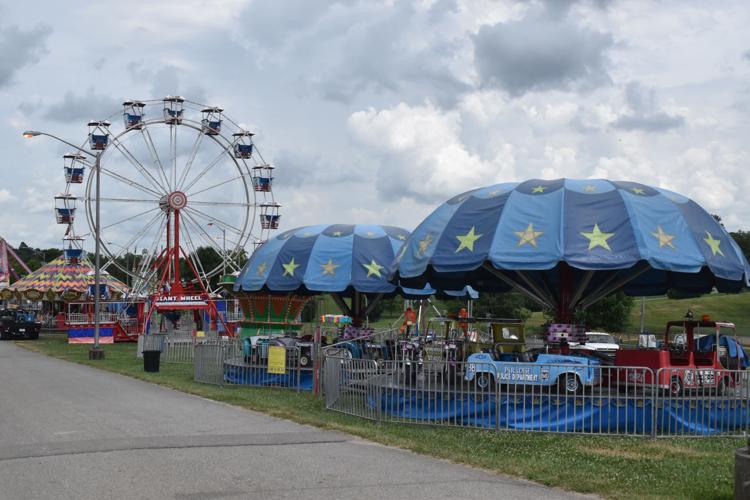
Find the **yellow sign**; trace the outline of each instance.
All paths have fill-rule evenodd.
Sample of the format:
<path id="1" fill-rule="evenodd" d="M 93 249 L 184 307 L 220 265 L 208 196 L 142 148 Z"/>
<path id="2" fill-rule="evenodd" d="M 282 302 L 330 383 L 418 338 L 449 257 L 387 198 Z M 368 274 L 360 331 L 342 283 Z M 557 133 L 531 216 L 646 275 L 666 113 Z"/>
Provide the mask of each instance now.
<path id="1" fill-rule="evenodd" d="M 267 373 L 274 374 L 286 374 L 286 349 L 282 346 L 268 346 L 268 364 Z"/>

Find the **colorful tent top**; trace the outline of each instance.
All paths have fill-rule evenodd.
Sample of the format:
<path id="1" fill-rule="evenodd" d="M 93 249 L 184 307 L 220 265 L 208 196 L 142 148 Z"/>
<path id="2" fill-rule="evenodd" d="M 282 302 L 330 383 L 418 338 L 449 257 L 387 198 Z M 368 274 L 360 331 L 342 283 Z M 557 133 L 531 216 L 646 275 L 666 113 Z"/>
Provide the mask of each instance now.
<path id="1" fill-rule="evenodd" d="M 284 292 L 301 294 L 318 293 L 334 293 L 347 296 L 356 291 L 361 293 L 392 294 L 398 292 L 397 287 L 389 282 L 387 274 L 396 254 L 409 236 L 409 232 L 399 227 L 372 225 L 349 225 L 338 224 L 301 227 L 284 232 L 266 242 L 255 251 L 244 267 L 235 283 L 234 290 L 248 292 L 264 291 L 273 293 Z M 399 291 L 409 296 L 430 296 L 435 290 L 405 290 Z M 451 296 L 463 296 L 464 292 L 454 292 Z"/>
<path id="2" fill-rule="evenodd" d="M 473 190 L 456 196 L 441 205 L 418 226 L 407 240 L 392 271 L 393 278 L 408 286 L 419 286 L 428 282 L 438 288 L 453 288 L 470 284 L 479 291 L 518 289 L 549 305 L 586 305 L 604 294 L 620 288 L 631 295 L 657 295 L 673 288 L 692 293 L 705 293 L 716 287 L 720 291 L 735 292 L 748 285 L 749 266 L 737 244 L 721 225 L 694 201 L 670 191 L 633 182 L 601 180 L 533 180 L 523 182 L 504 183 Z"/>
<path id="3" fill-rule="evenodd" d="M 86 259 L 75 265 L 69 265 L 62 256 L 45 265 L 13 284 L 3 292 L 12 293 L 33 300 L 78 300 L 93 290 L 94 280 L 93 267 Z M 102 274 L 102 284 L 106 289 L 108 294 L 114 297 L 123 296 L 127 291 L 126 285 L 106 274 Z"/>

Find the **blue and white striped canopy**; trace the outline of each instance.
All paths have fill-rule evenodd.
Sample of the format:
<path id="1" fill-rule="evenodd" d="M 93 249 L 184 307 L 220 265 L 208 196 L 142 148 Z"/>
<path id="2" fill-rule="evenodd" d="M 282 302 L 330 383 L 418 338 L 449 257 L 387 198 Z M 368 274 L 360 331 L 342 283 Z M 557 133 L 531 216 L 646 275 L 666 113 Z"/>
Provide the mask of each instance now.
<path id="1" fill-rule="evenodd" d="M 336 224 L 309 226 L 288 230 L 267 241 L 255 251 L 243 268 L 234 286 L 235 291 L 255 292 L 264 291 L 272 293 L 291 292 L 299 294 L 322 293 L 334 293 L 347 296 L 355 292 L 381 294 L 401 293 L 407 296 L 426 297 L 435 293 L 432 289 L 421 287 L 417 290 L 406 289 L 402 290 L 388 281 L 388 272 L 395 260 L 395 256 L 409 236 L 409 231 L 394 226 Z M 464 296 L 464 292 L 447 292 L 452 297 Z"/>
<path id="2" fill-rule="evenodd" d="M 737 244 L 720 224 L 694 201 L 670 191 L 633 182 L 571 179 L 534 180 L 517 183 L 503 183 L 463 193 L 442 204 L 415 229 L 401 250 L 391 275 L 405 286 L 419 286 L 428 282 L 439 288 L 457 288 L 469 284 L 479 291 L 504 291 L 512 288 L 526 290 L 541 302 L 554 304 L 559 297 L 561 280 L 572 281 L 573 301 L 585 305 L 587 297 L 620 288 L 633 295 L 657 295 L 674 288 L 693 293 L 705 293 L 716 287 L 721 291 L 737 291 L 748 284 L 748 264 Z M 564 267 L 568 269 L 564 278 L 559 271 Z"/>

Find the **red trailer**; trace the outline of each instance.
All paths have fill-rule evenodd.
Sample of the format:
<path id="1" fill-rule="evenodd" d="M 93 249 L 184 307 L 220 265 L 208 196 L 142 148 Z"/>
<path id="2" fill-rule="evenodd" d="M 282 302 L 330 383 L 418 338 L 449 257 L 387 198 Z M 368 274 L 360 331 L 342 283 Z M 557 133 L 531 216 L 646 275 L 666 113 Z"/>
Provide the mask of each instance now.
<path id="1" fill-rule="evenodd" d="M 712 321 L 706 317 L 700 320 L 668 321 L 663 341 L 653 348 L 621 349 L 615 353 L 615 365 L 622 367 L 645 367 L 651 370 L 638 371 L 622 369 L 618 371 L 619 385 L 642 386 L 654 386 L 674 396 L 680 395 L 685 391 L 702 390 L 721 393 L 734 386 L 739 379 L 737 370 L 743 370 L 747 364 L 747 358 L 742 348 L 736 340 L 734 323 Z"/>

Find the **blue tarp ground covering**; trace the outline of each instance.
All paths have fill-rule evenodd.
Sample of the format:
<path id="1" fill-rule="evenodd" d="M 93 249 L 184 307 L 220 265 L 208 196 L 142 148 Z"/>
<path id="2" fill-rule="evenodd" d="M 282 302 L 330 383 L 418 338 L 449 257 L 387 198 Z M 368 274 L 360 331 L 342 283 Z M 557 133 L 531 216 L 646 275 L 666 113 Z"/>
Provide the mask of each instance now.
<path id="1" fill-rule="evenodd" d="M 232 384 L 256 386 L 268 386 L 292 388 L 309 391 L 313 390 L 313 377 L 311 371 L 301 371 L 298 380 L 296 371 L 291 371 L 286 374 L 268 374 L 266 366 L 254 367 L 230 364 L 225 364 L 224 369 L 224 381 Z"/>
<path id="2" fill-rule="evenodd" d="M 655 401 L 649 398 L 603 397 L 584 398 L 564 397 L 500 396 L 498 400 L 494 395 L 481 397 L 468 396 L 460 397 L 437 394 L 423 397 L 417 393 L 391 392 L 385 389 L 379 401 L 383 414 L 425 423 L 464 425 L 489 428 L 559 432 L 585 432 L 627 434 L 654 434 L 658 435 L 677 434 L 710 435 L 740 431 L 750 427 L 750 409 L 747 401 L 697 400 L 675 400 Z M 377 399 L 371 396 L 369 400 L 370 407 L 377 408 Z"/>

